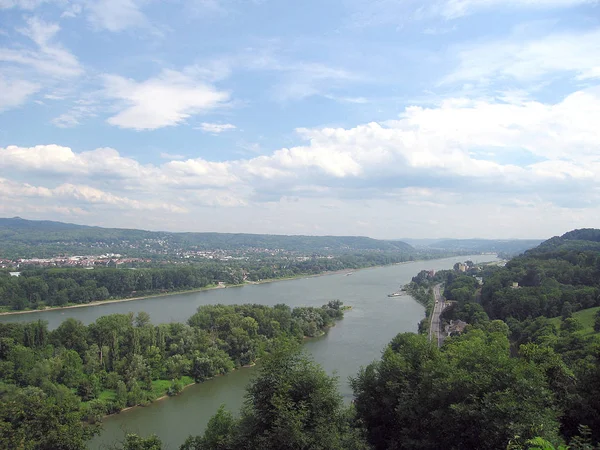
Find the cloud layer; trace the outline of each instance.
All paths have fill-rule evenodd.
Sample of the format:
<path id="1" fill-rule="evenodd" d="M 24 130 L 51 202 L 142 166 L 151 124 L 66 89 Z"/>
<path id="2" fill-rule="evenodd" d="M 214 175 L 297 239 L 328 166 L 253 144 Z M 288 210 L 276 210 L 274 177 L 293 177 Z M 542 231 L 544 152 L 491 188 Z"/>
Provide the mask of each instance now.
<path id="1" fill-rule="evenodd" d="M 298 129 L 297 133 L 306 144 L 279 150 L 253 158 L 214 162 L 199 158 L 169 161 L 160 165 L 144 164 L 108 148 L 79 152 L 57 145 L 44 145 L 28 148 L 13 146 L 0 149 L 0 168 L 6 173 L 33 175 L 47 183 L 42 186 L 18 185 L 3 179 L 5 196 L 54 199 L 63 206 L 85 209 L 96 203 L 116 208 L 153 212 L 159 210 L 174 212 L 197 211 L 205 207 L 261 208 L 297 201 L 380 201 L 418 207 L 440 208 L 449 201 L 457 205 L 486 202 L 517 208 L 537 207 L 540 203 L 550 208 L 596 209 L 600 198 L 600 131 L 594 118 L 600 109 L 600 93 L 594 89 L 575 92 L 554 105 L 532 101 L 477 101 L 461 98 L 447 100 L 437 107 L 409 107 L 396 119 L 380 123 L 374 122 L 351 128 Z M 506 163 L 506 153 L 519 156 Z"/>

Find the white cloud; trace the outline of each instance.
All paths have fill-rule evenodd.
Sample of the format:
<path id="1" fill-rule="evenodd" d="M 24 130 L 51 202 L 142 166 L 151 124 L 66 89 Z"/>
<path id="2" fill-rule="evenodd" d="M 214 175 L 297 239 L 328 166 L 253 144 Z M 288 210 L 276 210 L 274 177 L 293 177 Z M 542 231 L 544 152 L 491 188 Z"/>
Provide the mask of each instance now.
<path id="1" fill-rule="evenodd" d="M 80 124 L 82 119 L 95 116 L 97 107 L 92 100 L 79 99 L 71 109 L 51 120 L 54 125 L 60 128 L 69 128 L 74 127 Z M 44 97 L 48 99 L 48 96 Z"/>
<path id="2" fill-rule="evenodd" d="M 229 123 L 225 124 L 210 123 L 202 122 L 199 128 L 203 131 L 215 134 L 219 134 L 225 131 L 232 130 L 238 128 L 234 125 Z"/>
<path id="3" fill-rule="evenodd" d="M 160 156 L 162 159 L 177 160 L 185 159 L 185 156 L 180 154 L 176 154 L 167 152 L 162 152 L 161 151 Z"/>
<path id="4" fill-rule="evenodd" d="M 271 94 L 274 99 L 281 102 L 300 100 L 313 96 L 320 95 L 337 99 L 351 101 L 352 97 L 335 96 L 331 93 L 352 84 L 364 81 L 364 75 L 343 68 L 328 64 L 319 62 L 292 61 L 278 54 L 276 50 L 268 46 L 263 48 L 256 48 L 250 47 L 237 54 L 210 61 L 201 66 L 191 66 L 187 71 L 212 80 L 217 80 L 229 76 L 235 69 L 250 72 L 259 72 L 277 76 L 276 81 L 272 83 Z"/>
<path id="5" fill-rule="evenodd" d="M 31 67 L 40 73 L 57 77 L 71 77 L 81 75 L 83 71 L 76 57 L 53 40 L 60 29 L 59 24 L 48 23 L 44 22 L 37 18 L 34 17 L 27 19 L 27 27 L 18 30 L 37 45 L 37 50 L 29 50 L 5 48 L 0 48 L 0 61 Z"/>
<path id="6" fill-rule="evenodd" d="M 0 73 L 0 112 L 22 105 L 32 95 L 40 90 L 40 84 L 35 83 L 24 80 L 13 80 L 5 78 Z"/>
<path id="7" fill-rule="evenodd" d="M 8 180 L 4 178 L 0 178 L 0 197 L 5 198 L 26 197 L 40 198 L 45 201 L 73 201 L 81 205 L 104 205 L 121 209 L 146 210 L 151 211 L 162 210 L 170 212 L 185 212 L 184 208 L 166 203 L 155 202 L 151 201 L 141 201 L 108 193 L 96 188 L 84 185 L 76 185 L 69 183 L 62 184 L 54 188 L 50 188 L 39 186 L 34 186 L 27 183 L 19 183 Z"/>
<path id="8" fill-rule="evenodd" d="M 212 86 L 196 80 L 191 77 L 180 72 L 165 69 L 160 76 L 140 82 L 114 75 L 108 75 L 104 77 L 106 96 L 120 101 L 120 112 L 108 119 L 108 123 L 124 128 L 129 128 L 138 130 L 153 129 L 177 125 L 193 115 L 204 113 L 224 105 L 229 98 L 229 94 Z"/>
<path id="9" fill-rule="evenodd" d="M 94 26 L 114 32 L 121 31 L 130 28 L 140 27 L 148 25 L 147 19 L 140 9 L 140 7 L 145 1 L 125 0 L 97 0 L 87 4 L 86 10 L 89 14 L 88 18 Z"/>
<path id="10" fill-rule="evenodd" d="M 65 9 L 61 15 L 61 18 L 75 18 L 79 16 L 82 12 L 84 7 L 80 4 L 74 3 L 72 4 L 71 4 Z"/>
<path id="11" fill-rule="evenodd" d="M 493 12 L 494 10 L 511 11 L 517 14 L 526 11 L 550 11 L 588 5 L 597 5 L 600 0 L 429 0 L 425 1 L 421 0 L 348 0 L 350 15 L 347 21 L 348 26 L 356 27 L 392 26 L 398 29 L 411 22 L 418 21 L 439 22 L 440 19 L 447 21 L 453 20 L 481 12 Z M 434 34 L 438 34 L 452 31 L 452 28 L 437 25 L 425 29 Z"/>
<path id="12" fill-rule="evenodd" d="M 363 78 L 357 74 L 343 69 L 332 67 L 319 63 L 294 63 L 286 64 L 273 60 L 258 60 L 255 67 L 267 70 L 271 70 L 279 72 L 283 74 L 282 80 L 274 86 L 274 96 L 278 101 L 301 100 L 305 98 L 317 95 L 324 95 L 349 83 L 360 81 Z"/>
<path id="13" fill-rule="evenodd" d="M 598 3 L 598 0 L 443 0 L 436 3 L 430 7 L 429 12 L 439 14 L 448 19 L 453 19 L 468 15 L 480 10 L 497 7 L 501 7 L 505 9 L 509 7 L 527 9 L 536 9 L 540 10 L 547 9 L 566 8 L 581 5 Z M 426 12 L 429 9 L 424 8 Z"/>
<path id="14" fill-rule="evenodd" d="M 363 220 L 352 208 L 367 214 L 363 201 L 375 208 L 370 212 L 383 221 L 392 207 L 415 208 L 421 224 L 430 222 L 432 209 L 452 205 L 452 211 L 476 206 L 487 211 L 486 204 L 504 205 L 508 208 L 531 208 L 538 211 L 542 206 L 563 215 L 566 209 L 578 210 L 582 217 L 590 217 L 582 208 L 595 209 L 600 200 L 600 128 L 596 125 L 600 102 L 600 90 L 590 89 L 574 93 L 553 104 L 545 104 L 514 93 L 499 100 L 454 98 L 433 107 L 414 106 L 406 109 L 398 119 L 381 123 L 374 122 L 350 128 L 298 129 L 298 134 L 305 143 L 255 157 L 218 162 L 198 158 L 167 161 L 160 165 L 144 165 L 109 148 L 77 153 L 68 148 L 54 145 L 26 148 L 11 146 L 0 149 L 0 171 L 36 177 L 40 181 L 38 186 L 21 187 L 22 194 L 123 208 L 143 208 L 123 199 L 140 202 L 151 197 L 156 204 L 190 208 L 190 219 L 203 208 L 233 207 L 241 210 L 273 208 L 272 218 L 285 217 L 287 226 L 304 214 L 294 230 L 319 222 L 317 202 L 336 204 L 343 212 L 337 218 L 355 224 Z M 59 187 L 49 186 L 52 181 L 60 180 Z M 240 217 L 258 217 L 245 211 Z M 215 217 L 225 218 L 225 213 L 215 212 Z M 268 231 L 277 232 L 272 221 Z M 387 210 L 376 210 L 375 203 Z M 288 207 L 292 202 L 298 210 Z"/>
<path id="15" fill-rule="evenodd" d="M 343 103 L 360 104 L 365 104 L 370 103 L 368 99 L 364 97 L 350 97 L 338 96 L 328 94 L 323 96 L 328 99 Z"/>
<path id="16" fill-rule="evenodd" d="M 517 36 L 510 39 L 468 45 L 458 50 L 457 55 L 459 63 L 456 69 L 443 79 L 443 83 L 463 82 L 468 81 L 482 82 L 507 79 L 522 81 L 538 80 L 545 76 L 554 74 L 575 76 L 580 79 L 600 78 L 600 29 L 585 31 L 556 33 L 539 38 L 527 39 Z"/>
<path id="17" fill-rule="evenodd" d="M 16 8 L 28 10 L 32 10 L 38 7 L 42 4 L 52 0 L 0 0 L 0 8 L 5 9 Z"/>
<path id="18" fill-rule="evenodd" d="M 56 41 L 56 36 L 60 30 L 58 24 L 45 22 L 35 17 L 31 17 L 26 20 L 26 26 L 17 30 L 35 44 L 35 47 L 27 46 L 0 47 L 0 61 L 3 65 L 0 75 L 0 111 L 17 107 L 23 104 L 35 93 L 41 91 L 45 88 L 70 80 L 84 73 L 76 57 Z"/>

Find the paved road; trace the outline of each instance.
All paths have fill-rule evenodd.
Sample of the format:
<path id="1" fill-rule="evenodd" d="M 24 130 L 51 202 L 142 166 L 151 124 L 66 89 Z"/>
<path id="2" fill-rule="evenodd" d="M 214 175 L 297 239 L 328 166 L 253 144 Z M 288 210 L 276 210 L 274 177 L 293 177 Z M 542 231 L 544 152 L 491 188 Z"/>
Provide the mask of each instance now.
<path id="1" fill-rule="evenodd" d="M 444 339 L 443 333 L 441 329 L 440 316 L 441 312 L 445 309 L 446 305 L 445 300 L 441 294 L 441 284 L 433 286 L 433 290 L 435 301 L 434 308 L 431 317 L 429 336 L 430 341 L 435 340 L 440 348 L 442 344 Z"/>

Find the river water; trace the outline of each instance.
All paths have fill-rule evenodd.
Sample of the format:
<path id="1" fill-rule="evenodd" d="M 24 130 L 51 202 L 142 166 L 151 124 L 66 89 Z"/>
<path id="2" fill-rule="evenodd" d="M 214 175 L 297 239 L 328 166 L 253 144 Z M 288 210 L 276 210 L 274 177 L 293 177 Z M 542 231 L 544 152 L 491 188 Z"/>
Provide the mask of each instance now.
<path id="1" fill-rule="evenodd" d="M 497 260 L 492 255 L 472 255 L 359 270 L 350 275 L 336 274 L 293 280 L 175 295 L 88 307 L 0 317 L 0 321 L 31 321 L 41 319 L 48 321 L 50 329 L 54 329 L 66 318 L 73 317 L 87 324 L 106 314 L 147 311 L 154 323 L 182 322 L 192 315 L 200 305 L 254 303 L 269 305 L 283 303 L 293 306 L 318 306 L 338 298 L 353 308 L 325 336 L 307 341 L 304 348 L 330 373 L 335 373 L 339 378 L 340 391 L 347 402 L 353 397 L 347 378 L 355 375 L 360 367 L 378 358 L 385 345 L 399 332 L 415 332 L 424 314 L 424 308 L 408 296 L 388 298 L 387 294 L 396 291 L 422 269 L 450 269 L 456 262 L 468 260 L 479 262 Z M 127 431 L 145 435 L 155 433 L 161 438 L 167 449 L 175 450 L 183 443 L 187 436 L 201 434 L 208 421 L 221 404 L 236 412 L 241 405 L 245 389 L 257 368 L 245 368 L 188 388 L 179 396 L 156 402 L 146 407 L 135 408 L 105 419 L 102 433 L 89 444 L 90 450 L 106 449 L 122 439 Z"/>

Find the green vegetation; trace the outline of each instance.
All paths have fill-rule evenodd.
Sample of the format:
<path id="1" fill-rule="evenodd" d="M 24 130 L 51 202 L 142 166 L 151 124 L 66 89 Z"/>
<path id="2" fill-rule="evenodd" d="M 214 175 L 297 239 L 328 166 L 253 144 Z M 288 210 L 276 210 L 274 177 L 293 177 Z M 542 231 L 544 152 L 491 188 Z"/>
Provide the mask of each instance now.
<path id="1" fill-rule="evenodd" d="M 307 255 L 326 252 L 331 254 L 350 253 L 358 251 L 375 251 L 413 253 L 416 251 L 409 245 L 400 241 L 387 241 L 358 236 L 296 236 L 231 233 L 176 233 L 139 230 L 93 227 L 50 221 L 34 221 L 17 218 L 0 218 L 0 228 L 1 256 L 6 258 L 47 257 L 65 254 L 82 254 L 95 255 L 107 253 L 124 253 L 130 256 L 150 256 L 173 255 L 186 250 L 225 250 L 239 252 L 249 251 L 256 252 L 280 251 L 301 253 Z"/>
<path id="2" fill-rule="evenodd" d="M 299 352 L 296 347 L 284 346 L 265 359 L 258 376 L 248 388 L 241 414 L 239 419 L 221 408 L 210 421 L 203 436 L 189 437 L 181 450 L 199 450 L 218 449 L 222 450 L 253 449 L 275 450 L 286 449 L 323 449 L 356 450 L 368 448 L 361 432 L 353 427 L 353 411 L 343 405 L 342 398 L 337 391 L 337 379 L 329 376 L 307 356 Z"/>
<path id="3" fill-rule="evenodd" d="M 583 336 L 588 336 L 600 332 L 598 325 L 600 322 L 600 307 L 594 307 L 575 312 L 570 316 L 579 323 L 581 327 L 579 334 Z M 561 317 L 551 318 L 549 322 L 556 326 L 559 329 L 564 326 L 565 320 Z"/>
<path id="4" fill-rule="evenodd" d="M 146 404 L 164 395 L 176 395 L 189 383 L 202 381 L 254 362 L 282 345 L 302 342 L 303 338 L 320 335 L 337 320 L 343 318 L 343 304 L 339 301 L 332 301 L 320 308 L 306 307 L 291 309 L 285 305 L 270 307 L 261 305 L 203 306 L 186 323 L 151 325 L 147 313 L 105 315 L 89 326 L 68 318 L 56 330 L 49 332 L 44 322 L 0 324 L 0 448 L 47 449 L 83 449 L 87 440 L 97 431 L 95 426 L 106 414 L 118 412 L 126 407 Z M 136 441 L 132 436 L 130 448 Z"/>
<path id="5" fill-rule="evenodd" d="M 124 269 L 106 268 L 96 268 L 89 270 L 78 268 L 58 268 L 23 270 L 19 277 L 10 276 L 9 271 L 0 271 L 0 310 L 13 311 L 82 304 L 98 301 L 135 297 L 185 291 L 213 287 L 221 283 L 225 285 L 236 285 L 263 280 L 280 279 L 319 274 L 325 272 L 360 268 L 397 263 L 406 260 L 406 256 L 391 256 L 383 254 L 366 254 L 364 255 L 346 255 L 329 258 L 310 258 L 304 261 L 291 262 L 285 261 L 272 262 L 264 261 L 229 263 L 206 262 L 157 268 Z"/>
<path id="6" fill-rule="evenodd" d="M 469 326 L 447 338 L 440 349 L 423 335 L 408 333 L 396 335 L 378 360 L 363 368 L 351 380 L 355 398 L 353 405 L 344 408 L 335 380 L 295 348 L 303 335 L 317 335 L 343 313 L 340 301 L 318 308 L 260 307 L 256 305 L 203 307 L 185 324 L 150 326 L 144 316 L 135 319 L 112 315 L 86 328 L 71 322 L 49 334 L 41 324 L 0 327 L 0 368 L 15 396 L 25 389 L 39 389 L 39 395 L 54 401 L 55 389 L 75 389 L 78 396 L 114 390 L 107 401 L 143 401 L 145 391 L 152 391 L 152 380 L 178 380 L 182 374 L 199 380 L 265 356 L 257 378 L 250 384 L 239 418 L 221 408 L 213 417 L 203 435 L 189 437 L 181 450 L 276 449 L 453 449 L 598 449 L 600 440 L 600 333 L 590 331 L 600 329 L 600 230 L 578 230 L 548 241 L 509 262 L 505 267 L 479 267 L 473 264 L 458 264 L 453 270 L 418 274 L 410 286 L 423 303 L 429 302 L 431 285 L 444 282 L 446 297 L 454 302 L 443 314 L 447 320 L 460 319 Z M 143 438 L 130 434 L 122 448 L 163 448 L 157 437 Z M 74 423 L 72 414 L 58 415 L 59 420 L 71 419 L 68 426 L 76 428 L 74 449 L 94 429 Z M 15 442 L 33 430 L 19 421 L 14 433 L 3 435 Z M 8 422 L 16 402 L 5 401 L 1 416 Z M 90 399 L 86 410 L 88 418 L 102 402 Z M 127 377 L 140 367 L 145 367 L 131 384 Z M 99 371 L 86 375 L 90 360 Z M 103 381 L 111 377 L 118 382 L 115 389 Z M 77 398 L 75 394 L 67 393 L 59 398 Z M 142 341 L 154 335 L 157 342 Z M 34 415 L 26 420 L 41 420 Z M 170 388 L 177 392 L 176 381 Z"/>

